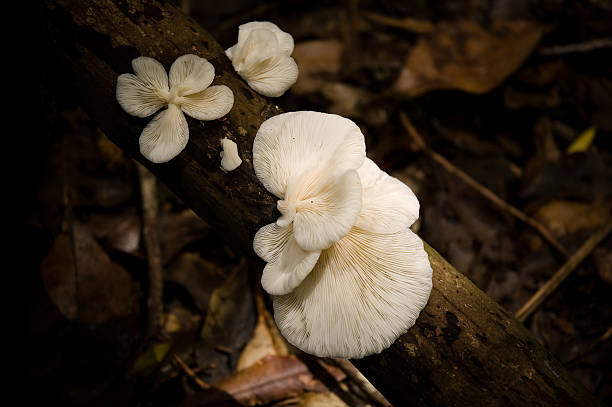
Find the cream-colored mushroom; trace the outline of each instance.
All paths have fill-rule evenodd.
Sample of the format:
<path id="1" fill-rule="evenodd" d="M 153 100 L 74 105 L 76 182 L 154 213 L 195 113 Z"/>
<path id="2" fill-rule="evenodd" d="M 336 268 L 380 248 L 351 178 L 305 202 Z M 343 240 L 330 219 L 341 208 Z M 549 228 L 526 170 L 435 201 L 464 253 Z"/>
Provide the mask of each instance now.
<path id="1" fill-rule="evenodd" d="M 221 145 L 223 150 L 220 153 L 221 159 L 221 167 L 226 171 L 232 171 L 241 165 L 242 161 L 238 154 L 237 145 L 235 142 L 224 137 L 221 141 Z"/>
<path id="2" fill-rule="evenodd" d="M 421 240 L 408 228 L 418 218 L 419 204 L 410 188 L 381 170 L 365 156 L 364 138 L 358 127 L 351 121 L 335 115 L 313 112 L 294 112 L 276 116 L 263 123 L 256 136 L 253 147 L 253 162 L 256 175 L 268 190 L 279 198 L 277 206 L 281 214 L 277 222 L 263 227 L 254 236 L 254 251 L 267 262 L 261 278 L 265 290 L 274 296 L 275 319 L 284 337 L 300 349 L 318 356 L 357 358 L 382 351 L 412 326 L 427 302 L 431 288 L 432 271 Z"/>
<path id="3" fill-rule="evenodd" d="M 283 31 L 273 23 L 254 21 L 239 26 L 238 43 L 226 50 L 226 54 L 231 61 L 235 70 L 256 92 L 269 97 L 279 97 L 296 82 L 298 75 L 298 66 L 290 56 L 293 51 L 294 43 L 291 35 Z"/>
<path id="4" fill-rule="evenodd" d="M 118 102 L 127 113 L 139 117 L 148 117 L 166 105 L 167 108 L 156 115 L 143 130 L 139 140 L 141 154 L 151 161 L 157 163 L 166 162 L 178 155 L 186 146 L 189 136 L 188 125 L 183 113 L 199 120 L 215 120 L 225 115 L 231 110 L 234 100 L 232 91 L 226 85 L 210 86 L 214 78 L 214 67 L 205 59 L 191 54 L 180 57 L 171 65 L 169 79 L 164 68 L 157 60 L 147 57 L 140 57 L 133 60 L 132 64 L 135 74 L 123 74 L 118 77 L 116 95 Z"/>

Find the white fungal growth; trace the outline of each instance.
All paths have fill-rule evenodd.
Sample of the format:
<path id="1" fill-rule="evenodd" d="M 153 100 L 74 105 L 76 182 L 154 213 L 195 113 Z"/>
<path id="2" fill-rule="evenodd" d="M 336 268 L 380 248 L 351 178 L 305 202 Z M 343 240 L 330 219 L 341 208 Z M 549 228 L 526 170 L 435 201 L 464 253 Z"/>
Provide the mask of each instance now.
<path id="1" fill-rule="evenodd" d="M 322 357 L 358 358 L 382 351 L 410 328 L 427 302 L 432 286 L 432 271 L 422 241 L 409 228 L 419 216 L 419 202 L 409 187 L 387 174 L 365 156 L 364 138 L 358 127 L 351 121 L 340 116 L 314 112 L 295 112 L 278 115 L 265 121 L 257 133 L 253 147 L 253 163 L 257 177 L 269 191 L 278 197 L 277 207 L 281 215 L 276 222 L 263 227 L 254 235 L 254 251 L 267 262 L 262 277 L 262 286 L 272 295 L 276 322 L 285 338 L 303 351 Z"/>
<path id="2" fill-rule="evenodd" d="M 221 167 L 227 171 L 231 171 L 235 169 L 241 165 L 242 161 L 238 154 L 237 145 L 235 142 L 226 138 L 221 139 L 221 144 L 223 151 L 220 152 L 221 159 Z"/>
<path id="3" fill-rule="evenodd" d="M 239 26 L 238 43 L 226 50 L 226 54 L 231 61 L 235 70 L 256 92 L 269 97 L 279 97 L 296 82 L 298 75 L 298 68 L 293 58 L 290 57 L 294 47 L 294 42 L 291 35 L 283 31 L 273 23 L 254 21 Z"/>
<path id="4" fill-rule="evenodd" d="M 199 120 L 213 120 L 223 117 L 231 110 L 234 100 L 232 91 L 226 85 L 210 86 L 215 76 L 214 67 L 205 59 L 191 54 L 180 57 L 171 65 L 169 78 L 164 68 L 157 60 L 147 57 L 140 57 L 133 60 L 132 64 L 135 74 L 123 74 L 118 77 L 116 95 L 118 102 L 127 113 L 139 117 L 148 117 L 167 105 L 167 108 L 156 115 L 142 131 L 139 141 L 141 154 L 154 163 L 166 162 L 178 155 L 186 146 L 189 136 L 188 125 L 183 113 Z"/>

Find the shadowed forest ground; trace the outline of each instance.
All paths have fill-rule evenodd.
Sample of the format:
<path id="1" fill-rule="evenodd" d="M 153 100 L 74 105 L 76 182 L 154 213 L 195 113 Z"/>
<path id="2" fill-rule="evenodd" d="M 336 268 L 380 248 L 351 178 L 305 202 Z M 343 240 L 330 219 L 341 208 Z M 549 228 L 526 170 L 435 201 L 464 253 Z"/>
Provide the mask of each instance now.
<path id="1" fill-rule="evenodd" d="M 548 242 L 552 240 L 572 253 L 612 219 L 612 2 L 605 0 L 566 2 L 553 0 L 387 1 L 258 2 L 253 0 L 191 1 L 177 3 L 227 48 L 236 42 L 238 25 L 252 20 L 270 20 L 295 37 L 294 54 L 301 73 L 297 83 L 276 102 L 284 110 L 314 110 L 340 114 L 356 121 L 365 135 L 368 154 L 381 168 L 408 184 L 421 201 L 421 218 L 413 229 L 488 295 L 514 314 L 563 264 L 566 258 Z M 333 361 L 322 362 L 296 353 L 278 334 L 257 281 L 247 262 L 163 185 L 154 183 L 157 211 L 153 225 L 159 232 L 164 281 L 162 334 L 146 337 L 148 263 L 143 234 L 143 181 L 147 176 L 94 126 L 70 94 L 44 93 L 48 135 L 38 147 L 44 160 L 37 182 L 37 196 L 27 229 L 39 267 L 29 271 L 29 377 L 46 399 L 68 405 L 235 405 L 207 387 L 211 382 L 245 403 L 310 406 L 380 405 L 353 376 Z M 612 403 L 612 237 L 599 243 L 551 296 L 526 319 L 526 325 L 581 383 L 607 403 Z M 548 238 L 485 198 L 489 190 L 551 232 Z M 476 189 L 456 176 L 463 171 L 482 185 Z"/>

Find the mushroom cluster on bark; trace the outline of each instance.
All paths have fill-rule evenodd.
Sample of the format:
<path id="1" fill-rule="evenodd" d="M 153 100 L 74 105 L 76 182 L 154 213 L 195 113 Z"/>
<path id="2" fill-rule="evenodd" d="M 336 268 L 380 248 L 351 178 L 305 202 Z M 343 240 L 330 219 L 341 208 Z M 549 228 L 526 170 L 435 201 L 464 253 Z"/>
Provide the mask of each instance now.
<path id="1" fill-rule="evenodd" d="M 421 239 L 409 229 L 419 215 L 419 203 L 411 189 L 403 183 L 388 175 L 366 156 L 364 138 L 358 126 L 348 119 L 335 115 L 316 112 L 290 112 L 272 117 L 262 124 L 255 138 L 253 148 L 253 163 L 257 177 L 269 191 L 279 198 L 277 207 L 281 215 L 276 222 L 263 227 L 254 235 L 254 251 L 267 262 L 262 277 L 262 286 L 272 295 L 275 318 L 281 332 L 289 342 L 306 352 L 319 356 L 357 358 L 382 351 L 410 328 L 427 302 L 432 286 L 432 270 Z"/>

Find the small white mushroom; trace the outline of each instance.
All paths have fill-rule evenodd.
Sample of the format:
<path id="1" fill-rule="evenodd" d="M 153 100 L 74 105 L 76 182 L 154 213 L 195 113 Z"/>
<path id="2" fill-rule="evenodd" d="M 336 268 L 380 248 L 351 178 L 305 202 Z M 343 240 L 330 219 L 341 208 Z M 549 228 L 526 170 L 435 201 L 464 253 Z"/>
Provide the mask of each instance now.
<path id="1" fill-rule="evenodd" d="M 189 136 L 188 125 L 183 113 L 199 120 L 215 120 L 225 115 L 231 110 L 234 100 L 232 91 L 226 85 L 210 86 L 215 76 L 214 67 L 205 59 L 191 54 L 180 56 L 172 65 L 169 78 L 163 66 L 157 60 L 147 57 L 140 57 L 131 61 L 135 74 L 123 74 L 118 77 L 116 95 L 118 102 L 127 113 L 139 117 L 148 117 L 166 105 L 167 108 L 156 115 L 143 130 L 139 140 L 141 154 L 151 161 L 157 163 L 166 162 L 178 155 L 186 146 Z"/>
<path id="2" fill-rule="evenodd" d="M 294 42 L 291 35 L 283 31 L 273 23 L 254 21 L 239 26 L 238 43 L 226 50 L 226 54 L 231 61 L 235 70 L 256 92 L 269 97 L 279 97 L 296 82 L 298 75 L 298 68 L 294 59 L 290 57 L 294 47 Z"/>
<path id="3" fill-rule="evenodd" d="M 237 145 L 235 142 L 224 137 L 221 141 L 221 145 L 223 150 L 220 153 L 221 159 L 221 167 L 226 171 L 231 171 L 235 169 L 241 165 L 242 161 L 238 154 Z"/>
<path id="4" fill-rule="evenodd" d="M 409 228 L 419 216 L 419 202 L 409 187 L 379 169 L 377 165 L 366 157 L 363 135 L 354 123 L 339 116 L 313 112 L 294 112 L 276 116 L 263 123 L 256 136 L 253 147 L 253 162 L 256 175 L 268 190 L 279 198 L 277 205 L 281 215 L 276 222 L 263 227 L 254 235 L 254 250 L 267 263 L 262 276 L 262 284 L 265 290 L 274 296 L 275 319 L 281 332 L 289 342 L 306 352 L 325 357 L 358 358 L 382 351 L 411 327 L 427 302 L 432 285 L 432 270 L 422 242 Z"/>

